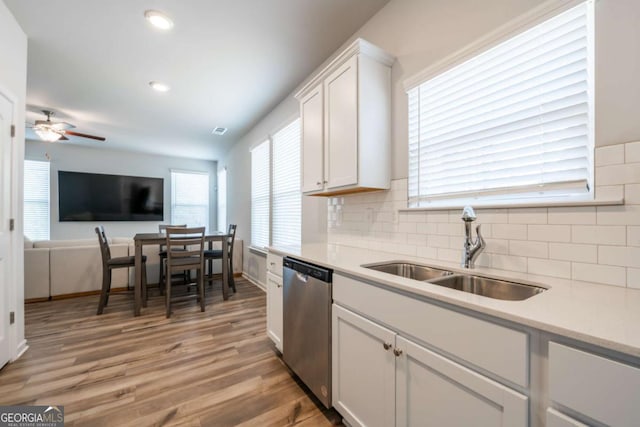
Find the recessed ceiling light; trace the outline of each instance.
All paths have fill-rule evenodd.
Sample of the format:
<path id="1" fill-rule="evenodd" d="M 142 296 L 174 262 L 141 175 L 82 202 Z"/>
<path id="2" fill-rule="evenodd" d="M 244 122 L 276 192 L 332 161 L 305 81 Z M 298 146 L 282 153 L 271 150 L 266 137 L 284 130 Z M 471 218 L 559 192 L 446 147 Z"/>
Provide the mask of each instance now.
<path id="1" fill-rule="evenodd" d="M 160 29 L 164 30 L 168 30 L 172 28 L 174 24 L 172 20 L 169 16 L 162 12 L 155 10 L 147 10 L 144 15 L 147 20 L 154 26 Z"/>
<path id="2" fill-rule="evenodd" d="M 227 131 L 229 129 L 222 127 L 217 127 L 213 129 L 212 134 L 222 136 L 220 135 L 224 135 Z"/>
<path id="3" fill-rule="evenodd" d="M 166 92 L 170 90 L 170 88 L 168 85 L 158 81 L 150 81 L 149 84 L 151 88 L 159 92 Z"/>

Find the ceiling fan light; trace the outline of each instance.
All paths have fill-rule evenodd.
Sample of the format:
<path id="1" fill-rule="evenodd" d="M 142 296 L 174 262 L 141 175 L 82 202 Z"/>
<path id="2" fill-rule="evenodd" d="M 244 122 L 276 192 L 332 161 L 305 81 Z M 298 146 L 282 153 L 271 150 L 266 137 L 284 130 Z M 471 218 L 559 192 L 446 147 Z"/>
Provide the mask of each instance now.
<path id="1" fill-rule="evenodd" d="M 60 139 L 62 136 L 61 134 L 54 131 L 50 129 L 41 127 L 39 128 L 34 128 L 35 133 L 43 140 L 49 142 L 54 142 Z"/>
<path id="2" fill-rule="evenodd" d="M 170 88 L 168 85 L 158 81 L 150 81 L 149 83 L 150 87 L 156 91 L 161 92 L 166 92 L 170 90 Z"/>
<path id="3" fill-rule="evenodd" d="M 171 18 L 167 15 L 162 12 L 155 10 L 147 10 L 144 15 L 147 20 L 154 26 L 162 30 L 168 30 L 172 28 L 174 24 Z"/>

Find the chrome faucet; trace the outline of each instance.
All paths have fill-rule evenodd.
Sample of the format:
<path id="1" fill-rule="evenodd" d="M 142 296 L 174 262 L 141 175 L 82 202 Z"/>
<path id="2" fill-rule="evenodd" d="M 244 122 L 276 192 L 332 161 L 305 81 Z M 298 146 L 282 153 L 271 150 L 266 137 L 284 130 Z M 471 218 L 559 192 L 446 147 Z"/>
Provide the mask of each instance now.
<path id="1" fill-rule="evenodd" d="M 462 266 L 465 268 L 473 268 L 475 260 L 482 251 L 485 249 L 486 243 L 482 237 L 480 229 L 481 225 L 476 226 L 476 237 L 475 241 L 472 241 L 472 222 L 476 220 L 476 214 L 471 206 L 466 206 L 463 210 L 462 217 L 461 217 L 464 222 L 465 228 L 464 251 L 462 261 Z"/>

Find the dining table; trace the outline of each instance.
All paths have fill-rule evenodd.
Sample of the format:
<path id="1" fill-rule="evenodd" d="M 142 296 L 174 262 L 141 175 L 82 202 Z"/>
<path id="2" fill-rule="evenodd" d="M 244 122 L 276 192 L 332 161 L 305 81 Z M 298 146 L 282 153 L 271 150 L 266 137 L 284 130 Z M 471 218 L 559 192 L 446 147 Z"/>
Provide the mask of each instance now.
<path id="1" fill-rule="evenodd" d="M 143 292 L 146 292 L 142 284 L 142 258 L 143 246 L 148 245 L 158 245 L 166 243 L 166 234 L 162 233 L 138 233 L 134 236 L 135 256 L 135 273 L 134 296 L 134 316 L 140 316 L 142 306 L 146 306 L 146 298 L 143 298 Z M 228 238 L 232 236 L 226 232 L 210 232 L 205 235 L 205 241 L 208 242 L 210 250 L 213 242 L 221 241 L 222 245 L 222 288 L 223 300 L 229 299 L 229 274 L 232 274 L 228 270 Z"/>

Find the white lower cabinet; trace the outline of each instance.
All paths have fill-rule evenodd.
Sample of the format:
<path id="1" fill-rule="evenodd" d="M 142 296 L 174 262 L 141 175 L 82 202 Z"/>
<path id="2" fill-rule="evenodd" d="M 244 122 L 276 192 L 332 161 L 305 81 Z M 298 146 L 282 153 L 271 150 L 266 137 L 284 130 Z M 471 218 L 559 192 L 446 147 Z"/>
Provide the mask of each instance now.
<path id="1" fill-rule="evenodd" d="M 546 427 L 587 427 L 587 424 L 582 423 L 564 414 L 563 414 L 552 408 L 548 408 L 546 416 Z"/>
<path id="2" fill-rule="evenodd" d="M 269 337 L 274 343 L 277 349 L 282 353 L 283 345 L 283 281 L 282 277 L 276 275 L 270 272 L 267 272 L 267 333 Z"/>
<path id="3" fill-rule="evenodd" d="M 332 310 L 332 383 L 333 405 L 351 426 L 388 427 L 395 424 L 395 358 L 394 353 L 396 333 L 334 304 Z"/>
<path id="4" fill-rule="evenodd" d="M 527 397 L 403 337 L 395 332 L 361 316 L 334 304 L 333 309 L 333 405 L 351 426 L 363 426 L 526 426 L 528 422 L 528 401 Z"/>

